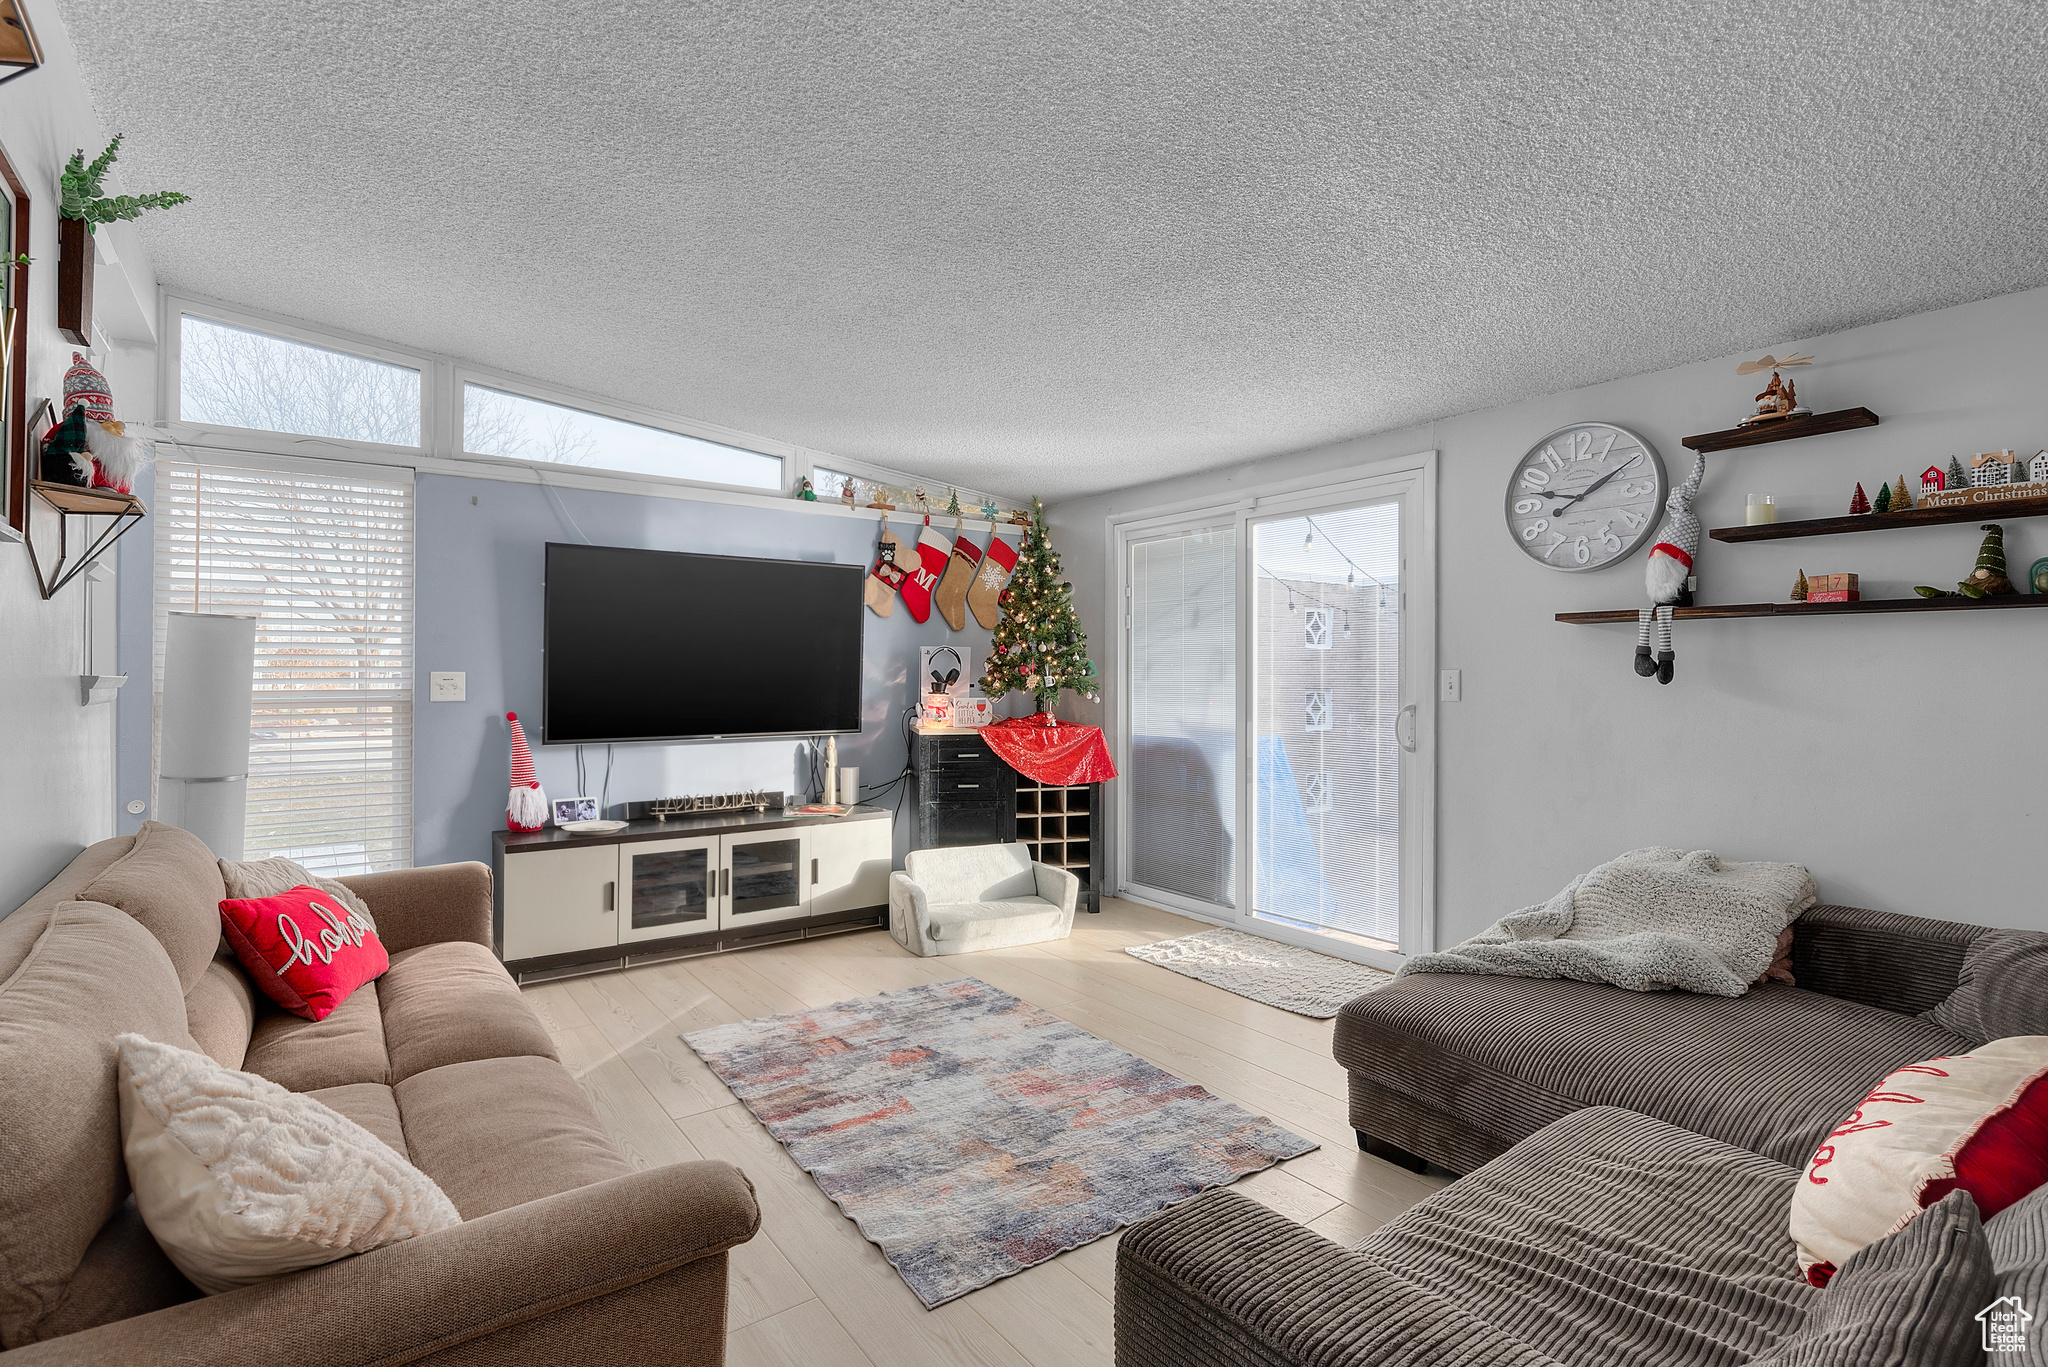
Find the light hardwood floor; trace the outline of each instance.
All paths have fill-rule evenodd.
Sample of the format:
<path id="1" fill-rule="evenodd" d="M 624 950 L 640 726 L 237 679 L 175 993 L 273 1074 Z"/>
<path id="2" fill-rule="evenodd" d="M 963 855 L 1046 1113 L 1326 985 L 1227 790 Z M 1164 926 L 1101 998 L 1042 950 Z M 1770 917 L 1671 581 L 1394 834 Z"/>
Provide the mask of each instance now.
<path id="1" fill-rule="evenodd" d="M 1330 1052 L 1332 1026 L 1267 1007 L 1129 957 L 1123 947 L 1207 929 L 1202 923 L 1119 899 L 1105 899 L 1100 915 L 1080 915 L 1066 942 L 921 960 L 875 930 L 529 986 L 525 990 L 613 1137 L 637 1166 L 713 1157 L 741 1166 L 755 1182 L 764 1217 L 760 1235 L 732 1252 L 729 1362 L 735 1367 L 1071 1367 L 1112 1362 L 1111 1306 L 1117 1238 L 1114 1234 L 928 1312 L 881 1256 L 678 1037 L 686 1031 L 959 976 L 975 976 L 1321 1143 L 1320 1149 L 1239 1181 L 1233 1188 L 1343 1243 L 1354 1241 L 1441 1185 L 1360 1153 L 1346 1118 L 1345 1077 Z"/>

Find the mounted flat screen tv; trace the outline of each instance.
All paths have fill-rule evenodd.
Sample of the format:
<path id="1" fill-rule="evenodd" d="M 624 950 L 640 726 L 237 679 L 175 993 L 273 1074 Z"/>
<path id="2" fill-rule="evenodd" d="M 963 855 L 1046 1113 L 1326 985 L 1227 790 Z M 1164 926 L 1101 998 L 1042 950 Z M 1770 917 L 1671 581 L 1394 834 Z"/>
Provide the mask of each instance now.
<path id="1" fill-rule="evenodd" d="M 857 733 L 860 728 L 865 566 L 550 543 L 545 546 L 542 737 L 549 744 Z"/>

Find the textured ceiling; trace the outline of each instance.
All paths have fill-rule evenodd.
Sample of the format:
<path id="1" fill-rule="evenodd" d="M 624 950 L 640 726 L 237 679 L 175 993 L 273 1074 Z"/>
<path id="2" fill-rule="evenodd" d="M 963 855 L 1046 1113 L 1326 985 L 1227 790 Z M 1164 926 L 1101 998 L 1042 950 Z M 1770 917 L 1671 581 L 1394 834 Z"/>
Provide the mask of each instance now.
<path id="1" fill-rule="evenodd" d="M 2048 282 L 2048 26 L 2035 3 L 1846 3 L 1080 4 L 402 2 L 59 0 L 105 126 L 126 133 L 122 189 L 183 188 L 196 202 L 141 226 L 165 283 L 944 480 L 1059 496 L 1106 489 Z"/>

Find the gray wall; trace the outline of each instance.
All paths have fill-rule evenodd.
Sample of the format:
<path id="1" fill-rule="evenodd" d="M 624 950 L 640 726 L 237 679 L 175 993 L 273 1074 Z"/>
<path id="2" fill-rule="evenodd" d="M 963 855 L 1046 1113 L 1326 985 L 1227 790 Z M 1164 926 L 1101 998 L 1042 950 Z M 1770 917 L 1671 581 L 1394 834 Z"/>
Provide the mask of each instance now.
<path id="1" fill-rule="evenodd" d="M 113 773 L 115 708 L 80 705 L 85 585 L 76 580 L 48 602 L 41 599 L 25 546 L 0 539 L 0 737 L 0 913 L 3 917 L 62 868 L 83 846 L 112 834 L 115 804 Z M 0 87 L 0 141 L 27 188 L 32 202 L 28 384 L 31 409 L 40 397 L 59 398 L 73 348 L 55 330 L 57 177 L 65 159 L 79 145 L 97 151 L 104 142 L 75 68 L 70 45 L 55 11 L 46 6 L 33 17 L 48 57 L 44 68 Z M 129 224 L 107 228 L 122 265 L 96 268 L 97 317 L 124 321 L 133 313 L 135 289 L 154 296 L 154 274 Z M 153 387 L 146 365 L 130 364 L 136 353 L 116 351 L 102 358 L 122 417 L 152 419 Z M 111 192 L 132 192 L 135 187 L 117 184 Z M 147 694 L 145 655 L 141 688 Z"/>
<path id="2" fill-rule="evenodd" d="M 1106 516 L 1428 449 L 1440 449 L 1439 667 L 1463 670 L 1464 701 L 1439 707 L 1437 937 L 1445 945 L 1554 892 L 1579 871 L 1630 847 L 1663 844 L 1808 865 L 1826 900 L 1981 923 L 2047 929 L 2048 805 L 2048 611 L 1678 623 L 1676 681 L 1666 688 L 1633 675 L 1634 626 L 1568 626 L 1551 620 L 1556 611 L 1642 606 L 1642 553 L 1606 572 L 1572 575 L 1541 569 L 1514 548 L 1502 520 L 1502 492 L 1512 466 L 1537 438 L 1569 422 L 1605 419 L 1650 439 L 1675 481 L 1690 467 L 1682 435 L 1732 426 L 1766 377 L 1737 377 L 1733 357 L 1622 380 L 1400 431 L 1058 505 L 1051 518 L 1100 662 L 1113 577 L 1105 561 Z M 1844 514 L 1855 482 L 1874 494 L 1877 482 L 1986 449 L 2048 447 L 2048 290 L 2035 290 L 1817 338 L 1761 338 L 1754 352 L 1812 351 L 1821 363 L 1797 373 L 1800 397 L 1817 411 L 1865 405 L 1882 415 L 1880 427 L 1710 455 L 1698 510 L 1708 527 L 1742 522 L 1747 491 L 1775 492 L 1787 518 Z M 1951 584 L 1970 570 L 1981 535 L 1974 524 L 1729 546 L 1708 541 L 1698 561 L 1703 602 L 1785 600 L 1797 572 L 1860 572 L 1865 597 L 1909 597 L 1913 583 Z M 2016 581 L 2048 550 L 2048 521 L 2006 520 L 2006 553 Z M 1068 702 L 1077 719 L 1114 717 L 1111 693 L 1101 707 Z"/>
<path id="3" fill-rule="evenodd" d="M 422 474 L 418 479 L 417 542 L 419 548 L 414 755 L 416 863 L 490 858 L 490 832 L 503 826 L 509 762 L 505 711 L 518 712 L 534 747 L 538 776 L 550 797 L 575 795 L 574 747 L 539 746 L 543 544 L 551 540 L 776 558 L 871 564 L 879 521 L 825 515 L 793 506 L 785 511 Z M 862 734 L 839 740 L 840 763 L 860 765 L 864 784 L 883 781 L 905 764 L 901 712 L 918 697 L 913 680 L 921 645 L 972 646 L 978 672 L 989 638 L 970 619 L 967 632 L 953 633 L 936 613 L 920 627 L 901 604 L 886 620 L 865 609 Z M 787 739 L 746 742 L 616 745 L 610 793 L 612 802 L 753 788 L 797 789 L 802 743 Z M 466 672 L 467 702 L 429 703 L 429 673 L 448 669 Z M 585 746 L 588 793 L 596 795 L 603 775 L 605 746 Z M 908 799 L 897 822 L 898 859 L 907 847 Z M 891 524 L 905 538 L 915 524 L 898 513 Z"/>

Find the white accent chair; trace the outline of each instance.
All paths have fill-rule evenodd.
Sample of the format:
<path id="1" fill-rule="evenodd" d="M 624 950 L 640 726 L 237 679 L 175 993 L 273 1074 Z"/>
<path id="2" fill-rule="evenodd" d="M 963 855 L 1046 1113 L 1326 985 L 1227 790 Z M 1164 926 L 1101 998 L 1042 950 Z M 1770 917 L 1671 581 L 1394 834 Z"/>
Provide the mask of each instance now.
<path id="1" fill-rule="evenodd" d="M 913 851 L 906 858 L 906 869 L 891 875 L 890 926 L 897 941 L 919 956 L 945 955 L 1066 938 L 1070 934 L 1081 882 L 1072 872 L 1033 861 L 1022 844 L 993 844 Z"/>

